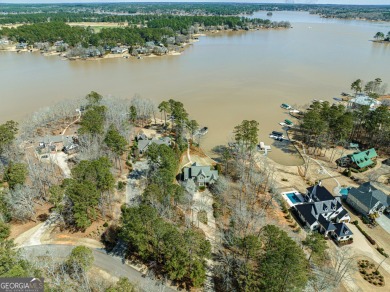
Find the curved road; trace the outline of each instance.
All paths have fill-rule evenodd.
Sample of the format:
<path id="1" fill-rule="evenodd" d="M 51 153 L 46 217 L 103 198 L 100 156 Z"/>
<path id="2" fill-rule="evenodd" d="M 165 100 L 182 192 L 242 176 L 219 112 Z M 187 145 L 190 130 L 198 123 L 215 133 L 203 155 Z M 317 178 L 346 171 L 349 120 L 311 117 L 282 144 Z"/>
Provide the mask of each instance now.
<path id="1" fill-rule="evenodd" d="M 94 261 L 94 266 L 99 268 L 116 277 L 127 277 L 131 283 L 136 283 L 143 291 L 156 291 L 160 292 L 165 291 L 177 291 L 167 286 L 164 286 L 149 278 L 142 277 L 142 274 L 133 268 L 123 263 L 122 258 L 110 255 L 104 250 L 100 249 L 93 249 Z M 75 246 L 65 245 L 47 244 L 49 245 L 44 245 L 27 246 L 19 248 L 23 251 L 27 258 L 33 256 L 43 256 L 47 254 L 54 254 L 60 258 L 66 258 Z"/>

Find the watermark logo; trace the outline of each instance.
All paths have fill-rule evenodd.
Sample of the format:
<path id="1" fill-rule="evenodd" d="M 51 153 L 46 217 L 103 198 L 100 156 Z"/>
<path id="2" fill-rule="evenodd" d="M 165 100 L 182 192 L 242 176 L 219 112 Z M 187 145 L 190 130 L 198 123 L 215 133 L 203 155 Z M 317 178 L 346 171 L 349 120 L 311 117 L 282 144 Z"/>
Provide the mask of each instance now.
<path id="1" fill-rule="evenodd" d="M 0 278 L 0 292 L 43 292 L 44 290 L 44 279 L 42 278 Z"/>

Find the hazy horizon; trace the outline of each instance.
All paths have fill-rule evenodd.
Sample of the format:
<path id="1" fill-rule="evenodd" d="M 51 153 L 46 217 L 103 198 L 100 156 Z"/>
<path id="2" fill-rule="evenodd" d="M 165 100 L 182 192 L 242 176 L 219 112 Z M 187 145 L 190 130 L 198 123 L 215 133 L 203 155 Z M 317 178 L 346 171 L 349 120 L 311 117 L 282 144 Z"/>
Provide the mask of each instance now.
<path id="1" fill-rule="evenodd" d="M 122 3 L 126 2 L 130 3 L 149 2 L 168 2 L 190 3 L 199 2 L 232 3 L 256 3 L 273 4 L 271 3 L 279 4 L 283 3 L 298 4 L 335 4 L 341 5 L 345 4 L 352 5 L 390 5 L 389 0 L 265 0 L 261 1 L 239 0 L 200 0 L 194 1 L 172 0 L 167 1 L 163 0 L 99 0 L 35 0 L 7 0 L 3 1 L 0 1 L 0 3 L 7 4 L 49 4 L 76 3 Z"/>

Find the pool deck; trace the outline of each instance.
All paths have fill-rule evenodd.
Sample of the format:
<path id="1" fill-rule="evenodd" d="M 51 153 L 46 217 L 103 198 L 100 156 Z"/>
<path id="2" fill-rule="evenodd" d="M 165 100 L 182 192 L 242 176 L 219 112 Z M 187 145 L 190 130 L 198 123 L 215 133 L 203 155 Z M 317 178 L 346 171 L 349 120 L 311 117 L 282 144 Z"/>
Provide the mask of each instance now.
<path id="1" fill-rule="evenodd" d="M 290 208 L 296 205 L 301 204 L 305 202 L 303 195 L 298 191 L 294 189 L 291 189 L 293 190 L 287 192 L 283 192 L 282 195 L 283 199 L 286 201 Z M 292 202 L 287 195 L 292 193 L 302 202 Z"/>

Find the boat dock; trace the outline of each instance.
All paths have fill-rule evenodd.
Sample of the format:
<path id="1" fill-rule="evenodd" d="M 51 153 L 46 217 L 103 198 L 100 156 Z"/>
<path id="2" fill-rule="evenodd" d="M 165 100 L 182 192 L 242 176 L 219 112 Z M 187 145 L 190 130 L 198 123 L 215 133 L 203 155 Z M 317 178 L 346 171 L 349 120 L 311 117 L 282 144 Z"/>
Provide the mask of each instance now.
<path id="1" fill-rule="evenodd" d="M 260 151 L 264 151 L 264 155 L 268 155 L 266 154 L 271 151 L 271 146 L 267 145 L 266 146 L 264 142 L 260 142 L 258 146 L 258 150 Z"/>

